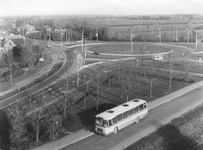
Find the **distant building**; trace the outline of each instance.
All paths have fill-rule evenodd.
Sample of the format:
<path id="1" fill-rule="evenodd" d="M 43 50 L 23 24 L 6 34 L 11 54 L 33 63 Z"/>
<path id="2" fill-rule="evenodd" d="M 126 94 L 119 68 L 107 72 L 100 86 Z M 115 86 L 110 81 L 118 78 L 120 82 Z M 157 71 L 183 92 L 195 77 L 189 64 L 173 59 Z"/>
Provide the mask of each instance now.
<path id="1" fill-rule="evenodd" d="M 33 33 L 35 33 L 36 29 L 34 26 L 27 24 L 24 26 L 26 36 L 27 35 Z"/>
<path id="2" fill-rule="evenodd" d="M 10 39 L 6 39 L 5 37 L 1 42 L 0 46 L 1 44 L 0 51 L 0 58 L 1 58 L 3 53 L 5 53 L 12 49 L 14 49 L 12 48 L 16 46 L 12 40 Z"/>
<path id="3" fill-rule="evenodd" d="M 45 28 L 46 32 L 50 32 L 51 31 L 51 27 L 47 26 L 44 26 L 44 30 Z"/>

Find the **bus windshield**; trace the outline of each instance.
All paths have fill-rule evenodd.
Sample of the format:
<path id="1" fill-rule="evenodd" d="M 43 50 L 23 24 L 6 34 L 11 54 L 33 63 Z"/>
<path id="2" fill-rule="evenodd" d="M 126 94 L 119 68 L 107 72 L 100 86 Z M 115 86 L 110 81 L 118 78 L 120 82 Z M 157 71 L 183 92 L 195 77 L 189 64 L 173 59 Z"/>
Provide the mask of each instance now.
<path id="1" fill-rule="evenodd" d="M 98 117 L 100 118 L 96 118 L 96 124 L 100 126 L 107 127 L 108 125 L 108 121 L 104 120 L 105 119 Z"/>

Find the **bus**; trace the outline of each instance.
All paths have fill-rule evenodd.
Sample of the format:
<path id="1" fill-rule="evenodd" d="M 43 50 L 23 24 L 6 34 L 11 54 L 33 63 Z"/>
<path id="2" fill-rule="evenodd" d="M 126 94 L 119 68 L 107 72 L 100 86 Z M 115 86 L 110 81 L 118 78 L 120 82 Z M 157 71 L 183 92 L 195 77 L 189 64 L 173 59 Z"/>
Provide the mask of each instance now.
<path id="1" fill-rule="evenodd" d="M 127 126 L 135 122 L 136 123 L 138 123 L 140 119 L 144 118 L 148 113 L 148 108 L 147 103 L 145 100 L 137 99 L 133 99 L 133 100 L 117 106 L 111 109 L 105 111 L 97 115 L 96 114 L 95 123 L 95 131 L 100 134 L 107 135 L 111 134 L 112 133 L 116 134 L 118 131 Z"/>

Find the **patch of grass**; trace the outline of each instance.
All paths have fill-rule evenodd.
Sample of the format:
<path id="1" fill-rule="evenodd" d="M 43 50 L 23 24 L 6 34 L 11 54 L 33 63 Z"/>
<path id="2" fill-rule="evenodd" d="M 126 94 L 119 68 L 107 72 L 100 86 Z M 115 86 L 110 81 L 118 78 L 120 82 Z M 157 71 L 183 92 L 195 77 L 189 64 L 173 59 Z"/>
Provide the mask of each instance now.
<path id="1" fill-rule="evenodd" d="M 89 47 L 89 50 L 94 52 L 95 51 L 99 53 L 104 53 L 125 54 L 130 54 L 131 52 L 131 46 L 130 42 L 123 42 L 119 43 L 115 43 L 107 44 L 100 46 L 102 45 L 97 45 L 93 47 Z M 171 50 L 169 47 L 165 46 L 158 46 L 153 44 L 143 43 L 134 43 L 133 46 L 132 50 L 133 54 L 147 54 L 160 53 L 167 52 Z"/>
<path id="2" fill-rule="evenodd" d="M 161 149 L 172 150 L 170 149 L 179 150 L 190 150 L 194 149 L 199 145 L 203 143 L 203 135 L 202 137 L 203 131 L 203 127 L 202 123 L 203 119 L 203 105 L 201 105 L 191 110 L 180 117 L 173 120 L 168 124 L 164 126 L 159 128 L 158 130 L 146 137 L 140 140 L 127 148 L 125 149 L 128 150 L 132 150 L 137 149 L 141 150 L 152 149 Z"/>

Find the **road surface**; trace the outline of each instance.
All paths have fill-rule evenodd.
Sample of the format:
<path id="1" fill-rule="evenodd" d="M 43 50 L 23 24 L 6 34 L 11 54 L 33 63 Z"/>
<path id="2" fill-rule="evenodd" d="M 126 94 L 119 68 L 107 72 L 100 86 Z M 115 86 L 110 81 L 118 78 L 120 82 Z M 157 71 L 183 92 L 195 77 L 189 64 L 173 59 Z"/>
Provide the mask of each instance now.
<path id="1" fill-rule="evenodd" d="M 173 100 L 159 106 L 150 110 L 148 116 L 142 120 L 137 124 L 133 124 L 124 129 L 120 131 L 115 135 L 111 135 L 107 137 L 100 135 L 95 134 L 87 138 L 76 143 L 70 145 L 66 147 L 59 149 L 62 150 L 79 150 L 83 149 L 92 150 L 109 150 L 107 149 L 118 150 L 124 148 L 145 136 L 154 131 L 159 127 L 165 124 L 170 122 L 173 118 L 176 118 L 180 116 L 191 109 L 195 107 L 203 102 L 203 87 L 201 87 L 190 92 Z"/>

